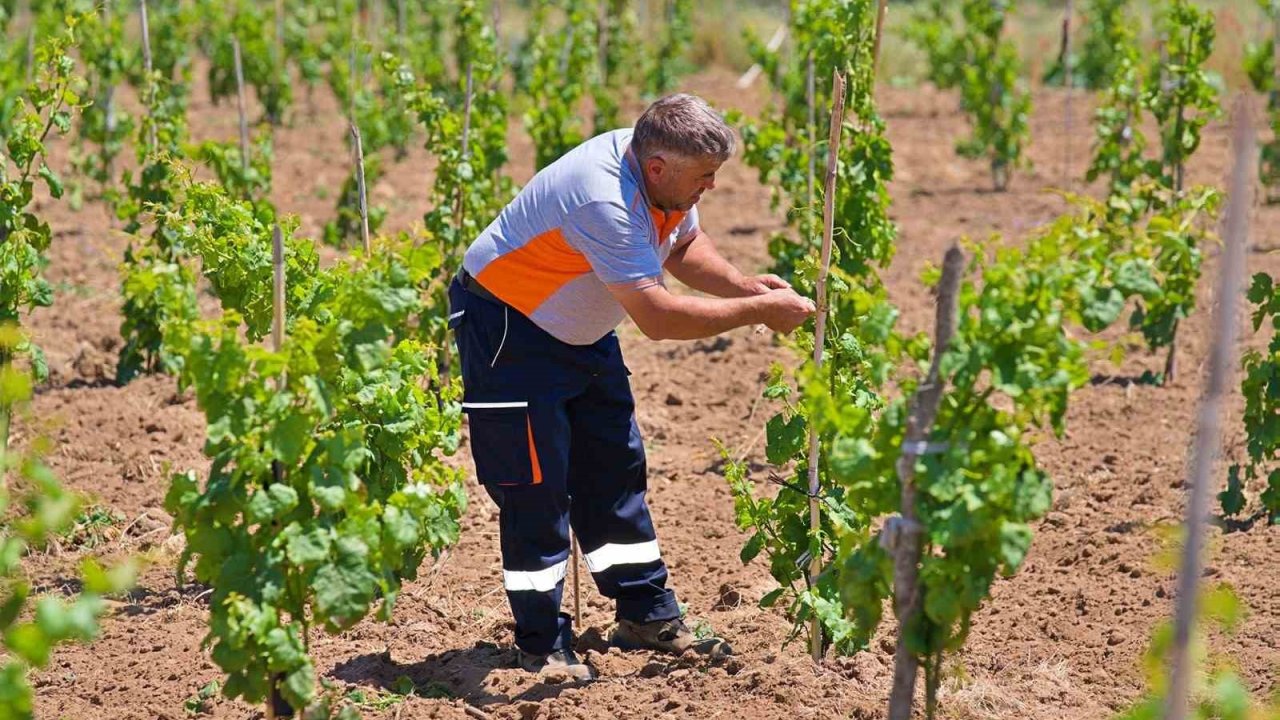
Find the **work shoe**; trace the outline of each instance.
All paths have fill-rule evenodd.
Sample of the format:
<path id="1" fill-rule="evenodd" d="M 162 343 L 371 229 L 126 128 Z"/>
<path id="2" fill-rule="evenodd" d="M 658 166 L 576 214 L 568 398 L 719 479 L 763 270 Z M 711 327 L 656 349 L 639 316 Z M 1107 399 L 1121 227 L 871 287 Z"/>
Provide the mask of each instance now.
<path id="1" fill-rule="evenodd" d="M 619 620 L 610 640 L 612 645 L 624 650 L 653 650 L 680 655 L 690 650 L 715 659 L 719 659 L 733 654 L 731 646 L 721 638 L 715 637 L 699 639 L 688 628 L 680 618 L 639 623 L 623 619 Z"/>
<path id="2" fill-rule="evenodd" d="M 545 655 L 533 654 L 518 649 L 518 661 L 521 668 L 529 672 L 536 673 L 543 679 L 549 682 L 557 682 L 570 681 L 583 682 L 595 679 L 595 673 L 589 666 L 581 662 L 570 649 L 557 650 Z"/>

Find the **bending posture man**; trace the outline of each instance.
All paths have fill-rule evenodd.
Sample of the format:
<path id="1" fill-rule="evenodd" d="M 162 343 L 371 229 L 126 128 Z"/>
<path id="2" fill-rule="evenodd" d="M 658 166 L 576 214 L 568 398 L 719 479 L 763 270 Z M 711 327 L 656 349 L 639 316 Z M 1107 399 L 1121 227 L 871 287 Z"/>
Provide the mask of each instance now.
<path id="1" fill-rule="evenodd" d="M 600 593 L 616 601 L 618 624 L 611 641 L 625 649 L 728 651 L 723 642 L 698 643 L 682 622 L 646 504 L 646 464 L 626 368 L 614 328 L 628 314 L 651 340 L 706 338 L 737 327 L 762 323 L 778 332 L 789 333 L 814 312 L 814 306 L 775 275 L 745 276 L 724 259 L 700 227 L 696 205 L 734 149 L 734 135 L 719 115 L 698 97 L 676 94 L 651 104 L 633 128 L 609 132 L 588 140 L 539 173 L 470 246 L 450 292 L 450 324 L 456 333 L 477 478 L 499 507 L 504 584 L 514 616 L 521 665 L 532 672 L 553 670 L 586 680 L 591 671 L 573 656 L 570 617 L 559 611 L 573 528 Z M 715 298 L 673 295 L 664 287 L 664 269 L 686 284 Z"/>

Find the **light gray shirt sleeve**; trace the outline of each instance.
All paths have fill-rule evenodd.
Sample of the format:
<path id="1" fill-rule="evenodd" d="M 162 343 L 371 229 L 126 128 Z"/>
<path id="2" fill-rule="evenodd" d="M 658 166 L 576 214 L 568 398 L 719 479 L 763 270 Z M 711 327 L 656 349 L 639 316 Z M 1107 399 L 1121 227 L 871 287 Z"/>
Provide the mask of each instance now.
<path id="1" fill-rule="evenodd" d="M 602 200 L 585 204 L 572 212 L 568 217 L 563 228 L 564 239 L 569 245 L 583 254 L 599 279 L 607 286 L 643 288 L 662 283 L 663 272 L 658 254 L 650 239 L 648 228 L 638 223 L 626 207 L 620 202 Z"/>

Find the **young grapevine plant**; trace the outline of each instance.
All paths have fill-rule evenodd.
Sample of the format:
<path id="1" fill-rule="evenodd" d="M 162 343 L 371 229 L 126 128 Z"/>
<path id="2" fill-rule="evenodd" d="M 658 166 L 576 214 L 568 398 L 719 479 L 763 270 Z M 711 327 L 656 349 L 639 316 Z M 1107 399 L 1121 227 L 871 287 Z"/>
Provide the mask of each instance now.
<path id="1" fill-rule="evenodd" d="M 680 77 L 692 69 L 687 58 L 693 39 L 693 11 L 694 3 L 690 0 L 664 0 L 662 4 L 664 24 L 650 60 L 646 83 L 647 93 L 654 98 L 673 91 Z"/>
<path id="2" fill-rule="evenodd" d="M 1073 86 L 1096 90 L 1105 90 L 1113 87 L 1113 80 L 1116 76 L 1121 56 L 1128 42 L 1132 42 L 1135 24 L 1129 10 L 1131 0 L 1086 0 L 1080 14 L 1084 22 L 1084 36 L 1079 53 L 1073 53 L 1070 59 L 1073 76 Z M 1065 78 L 1063 59 L 1059 57 L 1045 73 L 1045 83 L 1062 85 Z"/>
<path id="3" fill-rule="evenodd" d="M 0 645 L 4 652 L 0 664 L 0 716 L 9 720 L 34 720 L 34 692 L 28 679 L 29 671 L 46 667 L 56 646 L 69 642 L 90 642 L 99 632 L 98 620 L 107 609 L 103 596 L 121 592 L 133 584 L 134 567 L 129 562 L 109 571 L 91 559 L 84 560 L 80 573 L 81 591 L 69 602 L 53 592 L 33 597 L 33 587 L 23 571 L 22 562 L 31 552 L 43 549 L 50 541 L 71 528 L 81 507 L 80 499 L 62 487 L 53 473 L 36 454 L 19 455 L 0 440 L 0 511 L 7 520 L 0 532 Z M 25 404 L 31 396 L 31 374 L 9 361 L 25 340 L 16 327 L 0 325 L 0 406 L 11 408 Z M 20 481 L 11 486 L 7 480 L 13 474 Z M 0 424 L 7 423 L 7 416 L 0 416 Z M 0 433 L 7 433 L 7 427 L 0 427 Z"/>
<path id="4" fill-rule="evenodd" d="M 94 181 L 103 192 L 115 184 L 115 160 L 125 147 L 133 125 L 132 119 L 122 111 L 115 97 L 117 88 L 124 82 L 134 60 L 133 49 L 126 42 L 124 28 L 129 6 L 118 2 L 106 2 L 96 9 L 89 3 L 85 3 L 83 20 L 77 29 L 79 53 L 85 64 L 85 73 L 89 83 L 88 94 L 94 99 L 80 114 L 79 131 L 73 144 L 72 163 L 78 177 L 72 183 L 72 203 L 77 206 L 83 193 L 81 177 Z M 97 151 L 90 150 L 89 145 L 97 145 Z"/>
<path id="5" fill-rule="evenodd" d="M 1277 46 L 1280 42 L 1280 0 L 1257 0 L 1272 26 L 1271 38 L 1265 43 L 1251 44 L 1246 48 L 1245 67 L 1253 87 L 1259 92 L 1268 94 L 1267 109 L 1271 138 L 1262 144 L 1260 150 L 1259 180 L 1265 189 L 1265 198 L 1270 205 L 1280 201 L 1280 69 L 1277 65 Z"/>
<path id="6" fill-rule="evenodd" d="M 580 121 L 582 100 L 591 86 L 595 84 L 598 66 L 595 4 L 584 0 L 536 0 L 533 10 L 528 64 L 527 95 L 529 105 L 524 114 L 524 123 L 534 142 L 536 169 L 542 169 L 582 142 L 584 138 Z M 547 27 L 549 11 L 554 8 L 564 12 L 566 25 L 554 31 Z"/>
<path id="7" fill-rule="evenodd" d="M 1227 488 L 1218 495 L 1224 514 L 1231 517 L 1241 514 L 1249 504 L 1244 490 L 1261 482 L 1263 487 L 1258 499 L 1270 524 L 1280 522 L 1280 292 L 1270 274 L 1259 273 L 1254 276 L 1248 292 L 1248 299 L 1254 306 L 1252 316 L 1254 331 L 1269 325 L 1271 335 L 1266 348 L 1245 350 L 1242 359 L 1244 374 L 1241 384 L 1245 405 L 1243 421 L 1247 439 L 1246 444 L 1247 458 L 1243 463 L 1233 464 L 1229 470 Z"/>
<path id="8" fill-rule="evenodd" d="M 17 328 L 20 324 L 22 314 L 35 308 L 51 306 L 54 289 L 42 275 L 53 234 L 48 222 L 38 214 L 35 202 L 36 183 L 41 183 L 53 199 L 63 196 L 63 183 L 48 163 L 48 142 L 52 134 L 65 134 L 70 131 L 74 112 L 81 108 L 82 81 L 76 73 L 76 65 L 70 53 L 75 41 L 75 29 L 81 20 L 80 16 L 68 16 L 65 29 L 41 43 L 35 52 L 37 74 L 20 99 L 0 157 L 0 328 Z M 43 353 L 26 338 L 0 347 L 0 365 L 6 366 L 17 356 L 28 361 L 37 380 L 43 380 L 48 372 Z M 9 408 L 0 406 L 0 415 L 7 417 Z"/>
<path id="9" fill-rule="evenodd" d="M 1029 140 L 1029 119 L 1031 111 L 1031 95 L 1021 84 L 1019 77 L 1021 67 L 1015 45 L 1003 36 L 1008 12 L 1013 0 L 964 0 L 962 11 L 966 31 L 961 40 L 965 61 L 959 82 L 962 108 L 970 114 L 972 132 L 969 138 L 957 144 L 957 152 L 964 157 L 989 157 L 994 189 L 1001 191 L 1007 189 L 1012 171 L 1030 164 L 1023 153 Z"/>
<path id="10" fill-rule="evenodd" d="M 120 267 L 123 297 L 121 335 L 123 342 L 116 372 L 117 382 L 126 383 L 143 373 L 176 370 L 178 360 L 163 344 L 163 326 L 172 321 L 191 322 L 198 317 L 194 271 L 181 261 L 186 255 L 175 228 L 165 222 L 178 207 L 184 173 L 181 163 L 187 148 L 186 99 L 155 71 L 142 96 L 145 111 L 136 138 L 138 170 L 124 173 L 121 190 L 108 194 L 117 218 L 125 222 L 125 231 L 133 236 Z M 140 234 L 149 221 L 152 229 L 148 235 Z"/>
<path id="11" fill-rule="evenodd" d="M 903 36 L 910 42 L 916 45 L 925 56 L 927 68 L 925 78 L 939 89 L 950 89 L 958 86 L 963 76 L 966 48 L 957 27 L 957 19 L 952 11 L 954 4 L 945 0 L 927 0 L 911 16 L 903 29 Z"/>
<path id="12" fill-rule="evenodd" d="M 220 321 L 175 327 L 170 335 L 183 357 L 182 382 L 193 387 L 210 424 L 206 449 L 214 464 L 203 486 L 192 472 L 175 476 L 165 503 L 189 543 L 179 568 L 192 567 L 195 578 L 212 586 L 209 636 L 213 658 L 228 675 L 223 694 L 259 703 L 275 690 L 294 708 L 304 708 L 315 696 L 315 668 L 308 654 L 313 626 L 335 633 L 351 627 L 377 607 L 381 618 L 389 618 L 402 581 L 414 578 L 424 557 L 456 541 L 465 500 L 461 473 L 442 464 L 438 455 L 455 451 L 460 438 L 459 385 L 439 386 L 430 348 L 407 336 L 412 317 L 429 309 L 421 304 L 421 285 L 436 272 L 439 255 L 406 239 L 317 275 L 315 301 L 290 320 L 288 339 L 280 353 L 242 344 L 239 313 L 227 312 Z"/>
<path id="13" fill-rule="evenodd" d="M 241 50 L 242 66 L 245 83 L 253 88 L 267 119 L 273 124 L 280 124 L 292 102 L 292 86 L 283 54 L 276 46 L 273 15 L 269 8 L 243 0 L 223 1 L 199 0 L 200 26 L 204 30 L 199 36 L 201 48 L 209 60 L 208 79 L 211 99 L 216 103 L 237 95 L 233 42 L 238 40 Z"/>
<path id="14" fill-rule="evenodd" d="M 777 270 L 789 277 L 801 292 L 814 293 L 818 269 L 817 229 L 821 222 L 820 199 L 810 172 L 826 165 L 828 153 L 837 153 L 837 192 L 833 199 L 835 239 L 830 282 L 826 352 L 820 374 L 812 363 L 813 329 L 797 331 L 796 346 L 807 358 L 793 379 L 775 367 L 764 395 L 782 405 L 766 426 L 768 462 L 790 469 L 776 498 L 757 496 L 742 467 L 730 462 L 725 472 L 735 499 L 738 527 L 752 534 L 742 552 L 744 562 L 765 553 L 779 589 L 766 595 L 762 603 L 770 606 L 786 597 L 788 614 L 799 628 L 817 614 L 827 639 L 846 652 L 855 646 L 833 574 L 824 571 L 814 580 L 806 570 L 814 557 L 826 568 L 835 550 L 834 533 L 842 509 L 839 492 L 822 500 L 818 532 L 810 531 L 807 438 L 813 424 L 808 405 L 796 399 L 795 385 L 821 387 L 824 392 L 869 411 L 881 406 L 881 391 L 893 366 L 913 345 L 893 331 L 898 311 L 888 302 L 875 270 L 891 259 L 896 229 L 888 218 L 887 184 L 893 173 L 891 151 L 873 101 L 872 52 L 877 4 L 872 0 L 812 0 L 792 4 L 791 33 L 795 46 L 789 62 L 780 55 L 764 52 L 756 58 L 777 85 L 785 104 L 771 116 L 742 127 L 747 162 L 760 170 L 762 181 L 775 187 L 774 202 L 789 207 L 788 220 L 800 237 L 775 236 L 769 247 Z M 832 100 L 827 73 L 834 68 L 846 73 L 852 127 L 838 148 L 825 147 L 809 140 L 828 137 L 829 113 L 808 113 L 809 57 L 821 72 L 822 83 L 814 82 L 814 105 L 826 109 Z M 819 437 L 821 486 L 830 488 L 832 433 L 823 427 Z"/>

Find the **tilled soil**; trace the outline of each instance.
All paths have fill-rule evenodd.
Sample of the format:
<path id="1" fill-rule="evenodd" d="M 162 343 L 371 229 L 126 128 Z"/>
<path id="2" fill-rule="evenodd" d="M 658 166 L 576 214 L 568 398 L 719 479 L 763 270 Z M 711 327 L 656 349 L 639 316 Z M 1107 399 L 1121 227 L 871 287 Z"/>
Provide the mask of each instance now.
<path id="1" fill-rule="evenodd" d="M 739 654 L 727 663 L 711 664 L 606 649 L 612 611 L 584 573 L 581 646 L 602 677 L 589 687 L 539 684 L 514 667 L 509 616 L 501 586 L 495 507 L 473 482 L 462 542 L 403 591 L 392 624 L 368 621 L 337 637 L 318 637 L 313 645 L 320 675 L 340 692 L 363 694 L 366 718 L 474 717 L 476 709 L 493 718 L 716 717 L 882 718 L 891 674 L 892 638 L 883 632 L 866 652 L 813 665 L 800 642 L 784 645 L 790 626 L 777 610 L 760 610 L 755 603 L 773 586 L 763 563 L 742 566 L 729 495 L 711 439 L 716 437 L 746 455 L 763 492 L 769 492 L 761 431 L 771 409 L 758 397 L 771 362 L 795 363 L 795 354 L 773 338 L 744 328 L 707 341 L 653 343 L 627 325 L 621 329 L 650 460 L 650 501 L 673 583 L 691 618 L 729 639 Z M 1207 343 L 1216 249 L 1211 248 L 1198 311 L 1180 332 L 1181 379 L 1164 389 L 1131 382 L 1163 361 L 1138 349 L 1118 368 L 1097 360 L 1097 381 L 1073 396 L 1066 437 L 1044 440 L 1038 455 L 1057 481 L 1054 508 L 1040 524 L 1028 559 L 1016 577 L 998 581 L 963 651 L 948 661 L 942 713 L 953 718 L 1104 718 L 1136 698 L 1144 687 L 1141 656 L 1156 625 L 1171 614 L 1175 584 L 1167 566 L 1159 563 L 1164 526 L 1181 520 L 1184 480 Z M 38 435 L 54 441 L 49 461 L 67 484 L 124 517 L 96 548 L 64 547 L 30 558 L 34 580 L 44 592 L 73 592 L 76 565 L 85 552 L 110 557 L 139 552 L 149 561 L 136 590 L 113 603 L 96 644 L 63 648 L 35 679 L 40 717 L 140 719 L 188 717 L 184 702 L 220 674 L 201 647 L 207 607 L 200 588 L 176 586 L 172 567 L 181 547 L 161 506 L 170 470 L 208 468 L 201 451 L 205 423 L 193 400 L 166 377 L 147 377 L 120 388 L 112 382 L 121 319 L 116 268 L 127 241 L 93 202 L 77 213 L 62 204 L 46 205 L 56 233 L 49 273 L 60 290 L 55 306 L 28 319 L 49 355 L 53 375 L 15 431 L 19 448 Z M 881 102 L 897 164 L 893 214 L 901 229 L 897 259 L 883 274 L 908 329 L 927 329 L 933 302 L 917 278 L 955 239 L 1001 232 L 1013 243 L 1064 210 L 1065 201 L 1046 189 L 1083 174 L 1089 147 L 1088 102 L 1077 96 L 1070 143 L 1064 140 L 1063 95 L 1040 92 L 1033 125 L 1032 170 L 1017 174 L 1010 192 L 992 194 L 984 165 L 956 158 L 951 144 L 967 130 L 954 96 L 927 90 L 883 90 Z M 1272 694 L 1280 658 L 1280 572 L 1274 564 L 1280 532 L 1262 523 L 1214 530 L 1206 581 L 1231 583 L 1251 610 L 1234 636 L 1212 638 L 1212 648 L 1237 666 L 1254 692 Z M 318 234 L 347 171 L 341 115 L 332 101 L 318 96 L 314 113 L 305 111 L 276 137 L 276 203 L 303 218 L 304 232 Z M 766 240 L 783 226 L 755 172 L 733 159 L 702 203 L 702 221 L 728 257 L 747 270 L 767 266 Z M 416 150 L 373 190 L 374 200 L 392 208 L 387 229 L 406 228 L 422 214 L 432 163 Z M 686 86 L 720 106 L 759 112 L 765 91 L 738 91 L 727 73 L 710 71 L 690 78 Z M 1250 270 L 1279 271 L 1275 207 L 1254 210 Z M 1224 125 L 1214 124 L 1191 172 L 1192 180 L 1223 184 L 1229 151 Z M 195 138 L 235 138 L 234 110 L 210 107 L 197 87 L 192 113 Z M 261 710 L 218 697 L 198 710 L 206 718 L 259 717 Z M 517 125 L 512 128 L 513 175 L 523 182 L 532 172 L 531 147 Z M 1229 400 L 1227 458 L 1242 456 L 1239 392 Z M 377 708 L 403 675 L 425 695 Z"/>

